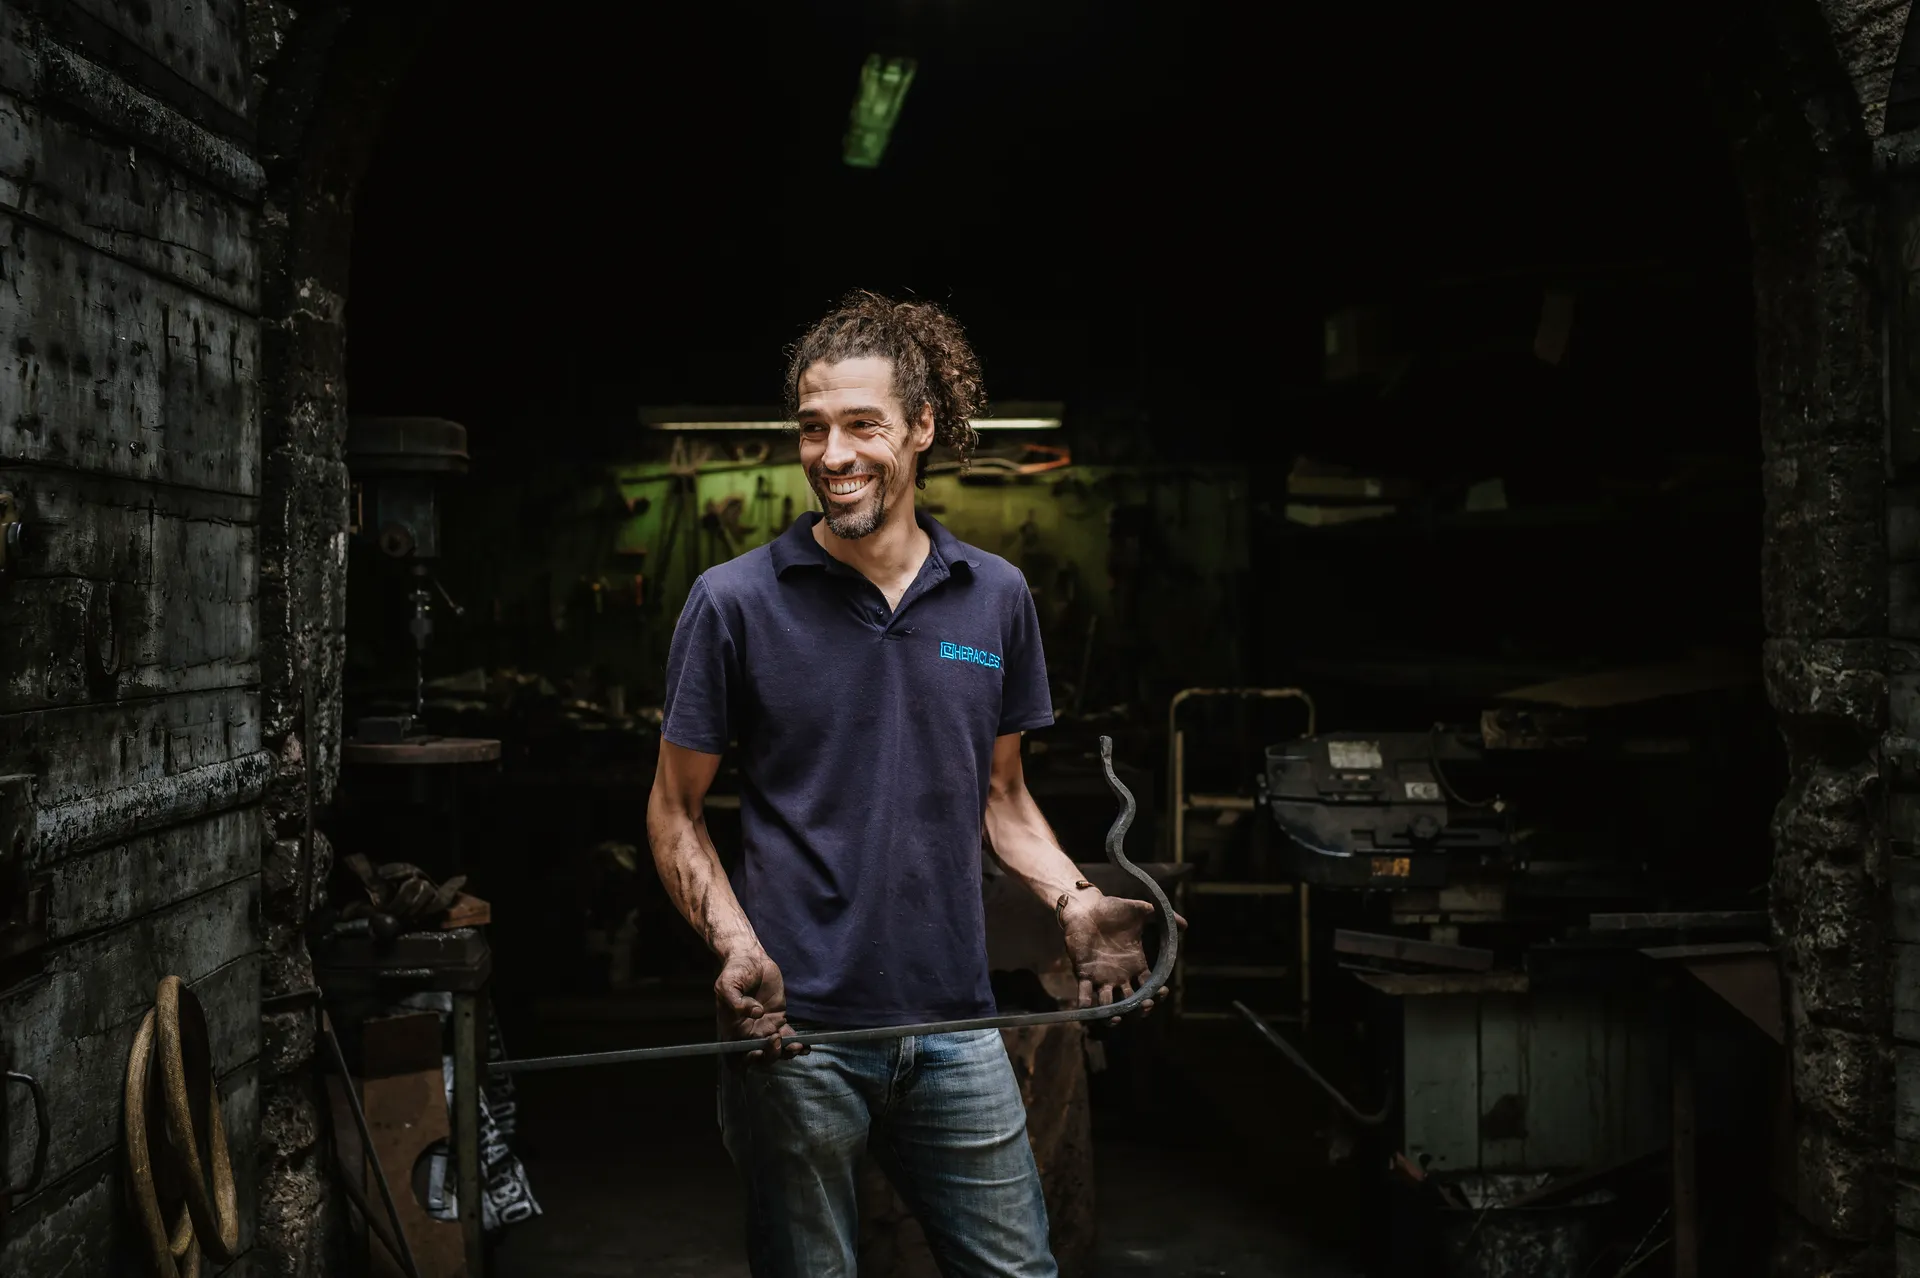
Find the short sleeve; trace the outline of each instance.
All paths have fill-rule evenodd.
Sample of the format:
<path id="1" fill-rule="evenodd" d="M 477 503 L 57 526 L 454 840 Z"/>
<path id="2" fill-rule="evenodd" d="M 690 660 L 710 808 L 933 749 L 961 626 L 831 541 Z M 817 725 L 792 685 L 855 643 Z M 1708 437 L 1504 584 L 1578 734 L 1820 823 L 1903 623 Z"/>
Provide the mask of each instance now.
<path id="1" fill-rule="evenodd" d="M 1003 662 L 1002 705 L 998 736 L 1050 726 L 1054 721 L 1049 683 L 1036 608 L 1023 579 L 1013 611 Z"/>
<path id="2" fill-rule="evenodd" d="M 697 579 L 675 628 L 668 655 L 661 733 L 666 740 L 685 749 L 708 754 L 722 754 L 733 736 L 729 708 L 741 682 L 738 653 L 731 633 L 704 577 Z"/>

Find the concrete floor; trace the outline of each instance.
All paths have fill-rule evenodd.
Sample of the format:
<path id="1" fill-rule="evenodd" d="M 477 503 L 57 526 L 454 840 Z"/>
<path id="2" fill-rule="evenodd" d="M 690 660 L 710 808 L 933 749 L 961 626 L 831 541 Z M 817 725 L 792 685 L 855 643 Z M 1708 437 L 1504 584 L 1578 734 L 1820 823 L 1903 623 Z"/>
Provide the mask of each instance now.
<path id="1" fill-rule="evenodd" d="M 713 1122 L 713 1064 L 696 1061 L 527 1075 L 520 1081 L 521 1129 L 515 1139 L 544 1215 L 510 1229 L 493 1256 L 493 1278 L 747 1278 L 733 1174 Z M 1243 1155 L 1191 1139 L 1168 1143 L 1125 1134 L 1097 1136 L 1099 1278 L 1352 1278 L 1358 1267 L 1299 1237 L 1265 1191 L 1249 1183 Z M 610 1031 L 625 1042 L 693 1038 L 699 1027 L 627 1026 Z M 608 1045 L 609 1026 L 540 1043 L 541 1051 L 570 1051 Z"/>

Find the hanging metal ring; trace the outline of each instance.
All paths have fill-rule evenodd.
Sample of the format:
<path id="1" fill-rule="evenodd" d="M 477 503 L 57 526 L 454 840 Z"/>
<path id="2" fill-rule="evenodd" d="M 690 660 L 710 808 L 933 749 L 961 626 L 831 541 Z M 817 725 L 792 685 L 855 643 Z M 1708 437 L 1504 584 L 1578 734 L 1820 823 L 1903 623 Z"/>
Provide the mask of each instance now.
<path id="1" fill-rule="evenodd" d="M 154 1010 L 149 1008 L 137 1030 L 129 1054 L 124 1097 L 125 1137 L 128 1167 L 127 1192 L 150 1258 L 155 1278 L 199 1278 L 201 1256 L 191 1217 L 183 1201 L 174 1229 L 169 1234 L 160 1201 L 152 1159 L 153 1139 L 166 1139 L 149 1104 L 156 1018 Z"/>
<path id="2" fill-rule="evenodd" d="M 177 976 L 167 976 L 159 985 L 155 1007 L 158 1051 L 165 1094 L 168 1131 L 181 1168 L 185 1198 L 202 1251 L 214 1264 L 230 1264 L 239 1250 L 238 1204 L 205 1014 L 199 1001 Z M 212 1175 L 212 1191 L 210 1195 L 195 1127 L 203 1127 Z M 202 1098 L 200 1114 L 192 1102 L 196 1094 Z"/>

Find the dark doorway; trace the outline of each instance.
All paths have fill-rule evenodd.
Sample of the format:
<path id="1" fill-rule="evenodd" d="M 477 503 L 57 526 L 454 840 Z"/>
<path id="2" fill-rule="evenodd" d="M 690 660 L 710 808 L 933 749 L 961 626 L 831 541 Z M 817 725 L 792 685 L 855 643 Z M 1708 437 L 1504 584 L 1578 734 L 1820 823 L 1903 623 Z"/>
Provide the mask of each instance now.
<path id="1" fill-rule="evenodd" d="M 349 369 L 354 413 L 443 415 L 468 427 L 473 473 L 448 493 L 444 584 L 466 613 L 436 630 L 431 677 L 508 668 L 549 685 L 561 718 L 621 664 L 657 668 L 659 654 L 593 630 L 602 598 L 578 593 L 619 493 L 609 470 L 647 447 L 638 405 L 774 403 L 787 342 L 840 292 L 856 286 L 936 297 L 968 323 L 998 399 L 1065 401 L 1076 463 L 1239 471 L 1248 501 L 1230 607 L 1205 627 L 1232 637 L 1222 680 L 1311 688 L 1326 726 L 1420 731 L 1530 682 L 1702 653 L 1738 653 L 1756 675 L 1716 709 L 1727 750 L 1703 795 L 1646 797 L 1695 855 L 1668 884 L 1676 902 L 1763 889 L 1780 764 L 1758 680 L 1760 515 L 1750 260 L 1736 185 L 1689 41 L 1645 39 L 1654 11 L 1613 11 L 1581 30 L 1512 3 L 1468 15 L 1413 6 L 1317 11 L 1276 32 L 1233 7 L 1000 3 L 959 7 L 784 6 L 748 23 L 714 10 L 593 13 L 593 32 L 472 6 L 450 18 L 401 91 L 356 208 Z M 705 1031 L 706 957 L 650 883 L 642 787 L 510 750 L 503 772 L 463 796 L 467 867 L 494 905 L 495 1006 L 514 1055 L 699 1037 Z M 1178 1202 L 1208 1224 L 1168 1243 L 1104 1215 L 1106 1272 L 1348 1273 L 1377 1230 L 1374 1158 L 1243 1025 L 1194 1022 L 1167 1027 L 1160 1093 L 1094 1080 L 1096 1132 L 1125 1176 L 1175 1166 L 1173 1181 L 1102 1183 L 1103 1205 L 1204 1184 Z M 705 1272 L 735 1251 L 735 1210 L 711 1121 L 711 1076 L 692 1069 L 540 1081 L 524 1088 L 524 1153 L 553 1219 L 508 1232 L 500 1272 Z M 862 58 L 912 53 L 920 71 L 879 169 L 848 168 L 840 146 Z M 355 570 L 349 609 L 349 709 L 391 677 L 408 640 L 375 566 Z M 1391 513 L 1332 524 L 1296 479 L 1389 481 Z M 643 982 L 609 990 L 604 893 L 645 921 L 625 960 Z M 1330 963 L 1315 986 L 1336 1054 L 1365 1052 L 1337 1029 L 1365 1018 Z M 1160 647 L 1133 652 L 1142 701 L 1194 682 Z M 1144 712 L 1138 755 L 1164 789 L 1158 710 Z M 1197 752 L 1193 768 L 1238 776 L 1246 758 Z M 1327 899 L 1317 932 L 1363 907 Z M 1221 742 L 1272 730 L 1220 719 Z M 1206 1177 L 1230 1165 L 1254 1169 L 1221 1188 Z M 660 1232 L 633 1223 L 666 1204 Z"/>

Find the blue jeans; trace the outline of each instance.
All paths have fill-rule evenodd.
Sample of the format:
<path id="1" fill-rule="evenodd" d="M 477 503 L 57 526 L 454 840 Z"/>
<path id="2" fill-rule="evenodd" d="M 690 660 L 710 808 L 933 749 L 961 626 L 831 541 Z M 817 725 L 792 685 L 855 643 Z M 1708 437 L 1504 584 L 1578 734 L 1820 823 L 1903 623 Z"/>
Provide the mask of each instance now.
<path id="1" fill-rule="evenodd" d="M 1057 1270 L 1048 1246 L 1048 1223 L 1038 1171 L 1027 1137 L 1024 1105 L 999 1032 L 981 1031 L 817 1047 L 805 1055 L 760 1066 L 722 1065 L 720 1119 L 725 1143 L 746 1185 L 749 1264 L 755 1278 L 856 1278 L 857 1172 L 863 1153 L 871 1152 L 914 1212 L 945 1278 L 1055 1278 Z"/>

